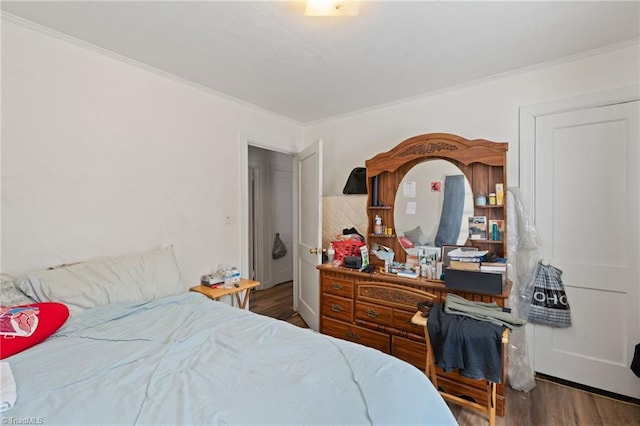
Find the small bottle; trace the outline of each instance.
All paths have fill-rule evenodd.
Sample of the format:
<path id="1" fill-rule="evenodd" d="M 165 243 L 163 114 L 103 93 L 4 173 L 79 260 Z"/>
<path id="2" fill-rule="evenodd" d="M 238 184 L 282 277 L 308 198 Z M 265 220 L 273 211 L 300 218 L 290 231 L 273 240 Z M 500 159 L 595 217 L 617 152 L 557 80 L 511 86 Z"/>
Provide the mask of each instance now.
<path id="1" fill-rule="evenodd" d="M 332 265 L 334 260 L 335 251 L 333 247 L 334 246 L 329 246 L 327 250 L 328 264 Z"/>
<path id="2" fill-rule="evenodd" d="M 377 214 L 375 217 L 374 234 L 378 235 L 382 235 L 383 234 L 382 219 Z"/>
<path id="3" fill-rule="evenodd" d="M 492 240 L 497 241 L 499 240 L 499 233 L 498 226 L 495 222 L 492 226 Z"/>
<path id="4" fill-rule="evenodd" d="M 489 196 L 489 205 L 496 205 L 497 202 L 496 195 L 495 193 L 490 193 Z"/>
<path id="5" fill-rule="evenodd" d="M 432 262 L 429 266 L 429 274 L 430 278 L 428 279 L 436 279 L 438 278 L 437 273 L 437 269 L 436 265 Z"/>

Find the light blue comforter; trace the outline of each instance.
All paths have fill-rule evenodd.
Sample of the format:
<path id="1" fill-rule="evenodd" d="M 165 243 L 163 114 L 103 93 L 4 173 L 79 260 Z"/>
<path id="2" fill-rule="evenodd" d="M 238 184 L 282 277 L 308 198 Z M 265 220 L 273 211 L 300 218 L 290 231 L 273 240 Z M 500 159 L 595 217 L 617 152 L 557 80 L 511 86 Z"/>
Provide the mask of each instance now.
<path id="1" fill-rule="evenodd" d="M 279 321 L 208 300 L 200 294 L 187 293 L 136 304 L 111 304 L 92 309 L 72 318 L 50 339 L 9 359 L 17 385 L 18 399 L 13 409 L 2 414 L 8 420 L 30 418 L 45 425 L 132 424 L 330 425 L 382 424 L 439 425 L 456 424 L 451 412 L 422 372 L 407 363 L 366 347 L 326 336 Z"/>

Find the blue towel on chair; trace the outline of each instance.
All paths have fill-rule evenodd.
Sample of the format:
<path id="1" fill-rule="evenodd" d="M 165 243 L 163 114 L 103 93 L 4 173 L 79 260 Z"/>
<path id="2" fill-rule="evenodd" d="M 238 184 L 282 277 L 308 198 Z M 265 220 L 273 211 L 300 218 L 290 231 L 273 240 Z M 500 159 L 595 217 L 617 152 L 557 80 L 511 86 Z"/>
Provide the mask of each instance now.
<path id="1" fill-rule="evenodd" d="M 444 197 L 439 227 L 435 239 L 435 244 L 438 248 L 443 245 L 453 245 L 457 244 L 461 226 L 465 197 L 465 179 L 463 175 L 453 175 L 445 177 L 444 190 Z"/>
<path id="2" fill-rule="evenodd" d="M 493 323 L 479 320 L 464 316 L 446 313 L 444 307 L 445 303 L 437 303 L 430 311 L 427 326 L 436 364 L 447 372 L 457 368 L 460 375 L 473 379 L 483 379 L 497 383 L 501 383 L 502 369 L 502 335 L 504 327 Z"/>

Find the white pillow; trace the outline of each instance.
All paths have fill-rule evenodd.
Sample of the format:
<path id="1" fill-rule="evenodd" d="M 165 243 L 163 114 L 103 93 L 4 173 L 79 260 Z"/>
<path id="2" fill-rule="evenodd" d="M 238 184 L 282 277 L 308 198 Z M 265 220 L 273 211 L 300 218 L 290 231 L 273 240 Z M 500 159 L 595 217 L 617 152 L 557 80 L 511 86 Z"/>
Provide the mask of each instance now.
<path id="1" fill-rule="evenodd" d="M 423 233 L 420 226 L 416 226 L 415 228 L 409 231 L 404 232 L 404 236 L 408 238 L 414 245 L 418 246 L 427 245 L 428 241 L 426 237 Z"/>
<path id="2" fill-rule="evenodd" d="M 177 264 L 172 246 L 162 249 L 119 257 L 93 260 L 59 268 L 31 273 L 21 279 L 19 286 L 24 293 L 40 302 L 52 301 L 63 303 L 68 306 L 72 315 L 87 309 L 113 302 L 150 300 L 159 297 L 178 293 L 185 290 Z"/>
<path id="3" fill-rule="evenodd" d="M 30 304 L 36 302 L 25 294 L 17 287 L 17 283 L 15 282 L 15 278 L 3 273 L 0 276 L 0 306 L 13 306 Z"/>

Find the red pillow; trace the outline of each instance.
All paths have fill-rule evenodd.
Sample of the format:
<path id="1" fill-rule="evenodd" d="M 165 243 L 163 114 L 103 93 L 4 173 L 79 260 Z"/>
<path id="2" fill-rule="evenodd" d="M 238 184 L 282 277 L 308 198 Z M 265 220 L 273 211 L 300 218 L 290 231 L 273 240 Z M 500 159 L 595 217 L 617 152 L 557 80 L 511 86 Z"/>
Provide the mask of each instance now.
<path id="1" fill-rule="evenodd" d="M 44 302 L 12 307 L 0 307 L 0 360 L 8 357 L 31 347 L 43 341 L 56 331 L 65 323 L 69 316 L 69 310 L 64 304 L 53 302 Z"/>
<path id="2" fill-rule="evenodd" d="M 403 248 L 413 248 L 414 246 L 413 242 L 408 238 L 403 236 L 398 236 L 399 240 Z"/>

